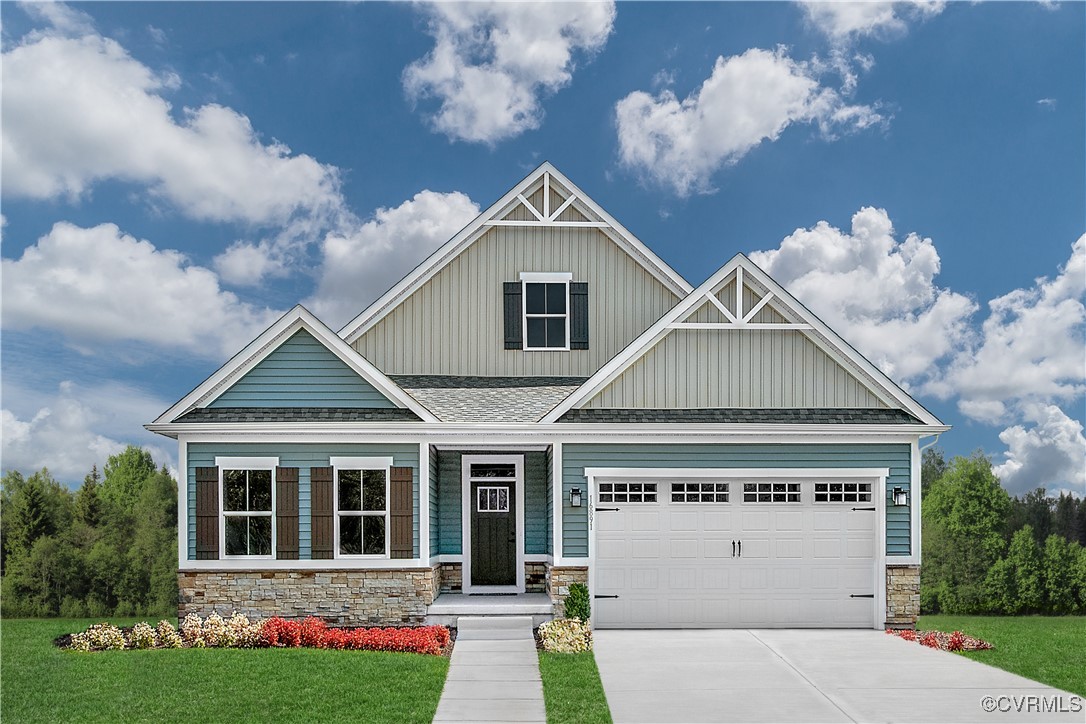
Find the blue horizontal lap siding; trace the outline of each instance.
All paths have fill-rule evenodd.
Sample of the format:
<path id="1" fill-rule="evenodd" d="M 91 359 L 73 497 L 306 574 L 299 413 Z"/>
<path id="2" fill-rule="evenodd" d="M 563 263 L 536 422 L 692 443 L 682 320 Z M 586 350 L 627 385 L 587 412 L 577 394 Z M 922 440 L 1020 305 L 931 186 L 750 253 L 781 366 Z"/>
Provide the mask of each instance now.
<path id="1" fill-rule="evenodd" d="M 390 408 L 397 406 L 353 370 L 307 331 L 299 330 L 211 403 L 208 407 L 323 407 Z"/>
<path id="2" fill-rule="evenodd" d="M 432 445 L 429 450 L 429 518 L 430 524 L 429 536 L 430 556 L 440 555 L 439 518 L 440 509 L 438 496 L 439 486 L 439 476 L 438 451 Z"/>
<path id="3" fill-rule="evenodd" d="M 419 466 L 418 444 L 313 444 L 293 443 L 287 444 L 265 443 L 189 443 L 187 453 L 188 560 L 195 560 L 195 468 L 215 466 L 215 457 L 278 457 L 280 466 L 299 468 L 299 557 L 304 560 L 311 558 L 311 504 L 310 467 L 327 467 L 331 456 L 368 457 L 393 457 L 393 466 L 408 466 L 414 468 L 413 483 L 413 540 L 414 556 L 419 552 Z"/>
<path id="4" fill-rule="evenodd" d="M 911 477 L 910 448 L 909 444 L 725 445 L 637 445 L 603 444 L 566 444 L 563 449 L 563 557 L 582 557 L 588 555 L 587 507 L 573 508 L 568 505 L 569 490 L 574 487 L 586 488 L 587 482 L 583 472 L 586 467 L 624 467 L 647 468 L 686 467 L 697 468 L 889 468 L 890 474 L 886 481 L 887 493 L 896 485 L 909 490 Z M 910 554 L 910 530 L 909 507 L 886 507 L 886 555 L 905 556 Z"/>

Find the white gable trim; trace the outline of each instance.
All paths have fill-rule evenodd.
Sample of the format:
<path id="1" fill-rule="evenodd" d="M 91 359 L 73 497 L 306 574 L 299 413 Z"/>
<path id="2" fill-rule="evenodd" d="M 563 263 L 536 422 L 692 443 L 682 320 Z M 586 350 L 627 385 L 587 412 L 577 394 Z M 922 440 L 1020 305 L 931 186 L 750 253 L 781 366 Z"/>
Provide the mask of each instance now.
<path id="1" fill-rule="evenodd" d="M 550 162 L 546 161 L 470 223 L 370 306 L 340 330 L 339 334 L 349 345 L 353 343 L 484 234 L 514 202 L 524 203 L 539 218 L 535 221 L 507 222 L 511 224 L 536 226 L 543 224 L 596 227 L 634 258 L 668 289 L 681 298 L 691 291 L 691 285 L 646 246 L 564 176 Z M 542 180 L 545 187 L 544 202 L 549 205 L 549 188 L 550 176 L 558 181 L 580 203 L 600 218 L 603 222 L 558 222 L 542 216 L 525 199 L 524 194 Z M 563 207 L 550 215 L 556 219 Z"/>
<path id="2" fill-rule="evenodd" d="M 598 371 L 577 390 L 541 419 L 541 423 L 555 422 L 566 412 L 586 402 L 608 385 L 676 328 L 765 329 L 802 329 L 811 341 L 844 367 L 858 373 L 859 380 L 889 406 L 905 409 L 926 425 L 941 426 L 942 422 L 916 401 L 744 255 L 739 253 Z M 790 325 L 755 324 L 748 322 L 762 305 L 745 315 L 737 306 L 738 316 L 728 313 L 729 322 L 708 324 L 680 323 L 693 311 L 709 300 L 725 310 L 713 292 L 735 271 L 738 294 L 741 297 L 745 274 L 773 295 L 777 303 L 773 306 L 793 319 Z"/>
<path id="3" fill-rule="evenodd" d="M 301 305 L 297 305 L 222 366 L 216 372 L 156 419 L 153 424 L 167 424 L 195 407 L 203 406 L 217 398 L 249 371 L 280 347 L 282 343 L 296 332 L 303 329 L 313 336 L 348 366 L 398 407 L 409 409 L 426 422 L 438 422 L 435 417 Z"/>

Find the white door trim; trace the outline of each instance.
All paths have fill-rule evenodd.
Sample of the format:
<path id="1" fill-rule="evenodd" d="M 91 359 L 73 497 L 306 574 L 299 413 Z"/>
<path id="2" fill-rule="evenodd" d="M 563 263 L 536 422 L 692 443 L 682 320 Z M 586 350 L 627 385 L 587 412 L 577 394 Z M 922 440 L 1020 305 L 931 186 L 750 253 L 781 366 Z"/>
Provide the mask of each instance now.
<path id="1" fill-rule="evenodd" d="M 523 593 L 525 589 L 524 552 L 524 526 L 525 516 L 524 493 L 524 455 L 463 455 L 461 474 L 462 502 L 462 589 L 464 594 L 479 593 Z M 471 581 L 471 514 L 473 506 L 471 487 L 470 466 L 474 463 L 496 463 L 513 464 L 515 469 L 515 536 L 516 576 L 514 585 L 498 586 L 472 586 Z"/>
<path id="2" fill-rule="evenodd" d="M 593 468 L 585 467 L 584 473 L 587 480 L 588 494 L 589 553 L 588 560 L 589 596 L 595 596 L 596 536 L 593 523 L 598 480 L 640 478 L 658 478 L 662 480 L 689 479 L 694 478 L 784 480 L 808 482 L 823 479 L 873 480 L 873 500 L 876 516 L 874 533 L 875 553 L 874 557 L 873 629 L 882 630 L 886 616 L 886 545 L 885 522 L 887 493 L 886 481 L 890 468 Z M 591 615 L 593 628 L 595 625 L 595 605 Z"/>

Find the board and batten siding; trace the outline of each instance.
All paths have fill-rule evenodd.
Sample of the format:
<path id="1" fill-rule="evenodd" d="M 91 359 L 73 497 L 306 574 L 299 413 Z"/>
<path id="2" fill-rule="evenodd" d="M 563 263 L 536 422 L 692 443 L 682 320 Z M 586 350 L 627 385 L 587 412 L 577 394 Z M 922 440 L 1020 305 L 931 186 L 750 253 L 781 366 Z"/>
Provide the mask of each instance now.
<path id="1" fill-rule="evenodd" d="M 419 446 L 415 444 L 335 444 L 277 443 L 189 443 L 187 451 L 188 560 L 195 560 L 196 534 L 195 521 L 196 499 L 195 471 L 197 467 L 214 467 L 216 457 L 278 457 L 280 466 L 299 468 L 299 559 L 311 560 L 311 501 L 310 468 L 330 466 L 330 457 L 393 457 L 393 466 L 410 466 L 413 470 L 413 555 L 417 556 L 419 549 Z"/>
<path id="2" fill-rule="evenodd" d="M 387 374 L 435 374 L 501 376 L 543 375 L 590 376 L 675 304 L 677 297 L 599 229 L 567 227 L 493 227 L 354 342 L 354 348 Z M 571 272 L 574 280 L 589 283 L 589 349 L 568 351 L 526 351 L 504 349 L 504 282 L 518 281 L 520 272 Z"/>
<path id="3" fill-rule="evenodd" d="M 306 330 L 299 330 L 208 405 L 208 407 L 322 407 L 391 408 L 397 406 L 353 370 Z"/>
<path id="4" fill-rule="evenodd" d="M 431 525 L 438 530 L 437 546 L 431 554 L 462 555 L 462 455 L 485 455 L 494 453 L 463 451 L 441 451 L 437 452 L 439 482 L 437 497 L 439 502 L 437 516 L 431 516 Z M 550 483 L 546 453 L 542 451 L 524 452 L 525 553 L 529 555 L 549 553 L 548 494 Z"/>
<path id="5" fill-rule="evenodd" d="M 799 330 L 693 330 L 675 329 L 585 404 L 585 408 L 885 408 L 885 404 L 851 373 L 830 357 Z"/>
<path id="6" fill-rule="evenodd" d="M 568 443 L 563 446 L 563 557 L 582 557 L 588 555 L 588 507 L 572 508 L 568 502 L 569 490 L 574 487 L 586 488 L 585 467 L 705 468 L 889 468 L 885 496 L 895 486 L 911 489 L 910 444 L 828 444 L 664 445 L 580 444 Z M 886 556 L 910 556 L 910 507 L 896 507 L 888 505 L 886 509 Z"/>

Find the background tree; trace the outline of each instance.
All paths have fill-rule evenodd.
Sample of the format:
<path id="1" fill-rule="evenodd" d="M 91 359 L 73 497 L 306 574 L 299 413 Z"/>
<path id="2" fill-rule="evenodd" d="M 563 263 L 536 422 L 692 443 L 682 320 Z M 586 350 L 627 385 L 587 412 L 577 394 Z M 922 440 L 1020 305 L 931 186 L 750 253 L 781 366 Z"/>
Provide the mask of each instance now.
<path id="1" fill-rule="evenodd" d="M 985 587 L 990 599 L 989 604 L 994 610 L 1013 615 L 1039 612 L 1045 605 L 1045 580 L 1043 576 L 1043 558 L 1042 551 L 1035 538 L 1031 526 L 1027 524 L 1016 532 L 1008 548 L 1006 556 L 994 563 L 987 573 Z"/>

